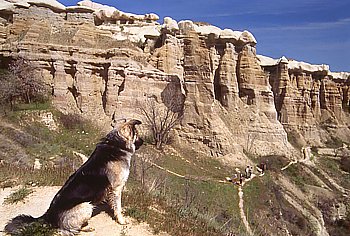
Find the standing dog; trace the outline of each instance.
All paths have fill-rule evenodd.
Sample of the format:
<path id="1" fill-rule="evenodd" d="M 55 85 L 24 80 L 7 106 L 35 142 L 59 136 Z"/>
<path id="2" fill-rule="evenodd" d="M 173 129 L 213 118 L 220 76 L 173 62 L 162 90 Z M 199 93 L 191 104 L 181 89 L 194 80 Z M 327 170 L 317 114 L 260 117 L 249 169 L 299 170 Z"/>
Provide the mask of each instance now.
<path id="1" fill-rule="evenodd" d="M 142 123 L 137 120 L 130 120 L 116 127 L 104 138 L 97 144 L 96 148 L 87 161 L 73 174 L 69 178 L 53 199 L 48 210 L 43 216 L 36 218 L 26 215 L 20 215 L 11 220 L 5 227 L 5 232 L 12 234 L 25 225 L 35 221 L 42 220 L 50 224 L 52 227 L 59 228 L 60 232 L 65 235 L 71 235 L 83 230 L 82 226 L 87 225 L 87 221 L 91 218 L 94 206 L 102 201 L 106 201 L 113 210 L 116 220 L 121 224 L 126 224 L 125 220 L 122 214 L 121 199 L 122 190 L 128 178 L 131 158 L 135 151 L 142 145 L 143 141 L 138 135 L 136 126 Z"/>

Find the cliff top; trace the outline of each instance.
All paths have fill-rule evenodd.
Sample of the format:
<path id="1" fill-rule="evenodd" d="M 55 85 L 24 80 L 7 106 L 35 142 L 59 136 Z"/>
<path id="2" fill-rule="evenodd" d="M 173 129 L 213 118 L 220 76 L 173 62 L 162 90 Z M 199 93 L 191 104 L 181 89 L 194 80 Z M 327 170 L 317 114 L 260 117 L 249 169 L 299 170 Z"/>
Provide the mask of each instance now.
<path id="1" fill-rule="evenodd" d="M 345 80 L 350 77 L 350 73 L 348 72 L 331 72 L 329 66 L 330 65 L 322 64 L 319 65 L 315 64 L 311 64 L 306 62 L 293 60 L 294 59 L 287 59 L 284 55 L 280 58 L 276 59 L 266 56 L 262 55 L 257 55 L 260 65 L 263 67 L 275 66 L 281 63 L 288 64 L 288 69 L 291 70 L 295 70 L 303 72 L 307 72 L 311 73 L 318 72 L 325 72 L 328 74 L 327 75 L 331 76 L 335 79 L 340 79 Z"/>

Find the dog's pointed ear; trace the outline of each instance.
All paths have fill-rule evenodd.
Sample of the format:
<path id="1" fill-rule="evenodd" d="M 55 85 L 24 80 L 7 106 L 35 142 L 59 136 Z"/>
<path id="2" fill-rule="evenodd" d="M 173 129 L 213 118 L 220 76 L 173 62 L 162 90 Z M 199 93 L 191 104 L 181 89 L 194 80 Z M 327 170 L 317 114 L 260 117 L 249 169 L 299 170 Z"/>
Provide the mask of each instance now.
<path id="1" fill-rule="evenodd" d="M 124 118 L 115 119 L 114 114 L 113 115 L 111 123 L 111 125 L 114 129 L 115 128 L 120 125 L 126 122 L 127 120 Z"/>

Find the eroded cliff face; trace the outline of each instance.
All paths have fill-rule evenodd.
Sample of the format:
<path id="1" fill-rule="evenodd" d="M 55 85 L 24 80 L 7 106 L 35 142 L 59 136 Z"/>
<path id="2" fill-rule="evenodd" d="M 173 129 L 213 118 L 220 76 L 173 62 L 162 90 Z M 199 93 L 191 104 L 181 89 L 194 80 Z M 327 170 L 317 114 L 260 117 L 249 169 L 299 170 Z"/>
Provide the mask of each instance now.
<path id="1" fill-rule="evenodd" d="M 350 74 L 344 73 L 333 73 L 329 72 L 328 66 L 322 65 L 318 66 L 286 59 L 284 58 L 275 61 L 275 63 L 268 62 L 265 57 L 260 56 L 261 63 L 265 71 L 269 76 L 270 83 L 273 91 L 278 119 L 289 133 L 295 137 L 299 145 L 304 145 L 321 146 L 325 143 L 333 142 L 336 137 L 346 142 L 350 140 L 349 123 L 350 102 L 349 97 Z"/>
<path id="2" fill-rule="evenodd" d="M 295 131 L 307 139 L 319 144 L 324 138 L 318 126 L 331 119 L 338 131 L 341 126 L 344 135 L 348 135 L 347 124 L 349 105 L 349 81 L 337 81 L 323 72 L 310 73 L 288 68 L 286 63 L 270 66 L 262 66 L 256 54 L 256 39 L 247 31 L 242 32 L 186 21 L 177 22 L 167 17 L 162 25 L 156 22 L 157 16 L 153 14 L 133 15 L 108 8 L 108 12 L 102 5 L 94 5 L 89 1 L 81 1 L 79 6 L 66 8 L 32 3 L 25 5 L 2 6 L 0 10 L 0 55 L 4 64 L 18 57 L 23 57 L 34 63 L 40 73 L 52 87 L 53 102 L 61 110 L 67 113 L 75 112 L 95 120 L 102 125 L 108 124 L 112 117 L 142 116 L 137 108 L 147 96 L 155 96 L 160 98 L 160 94 L 170 82 L 178 82 L 179 88 L 185 96 L 185 114 L 181 124 L 176 130 L 181 145 L 186 145 L 211 156 L 222 157 L 229 161 L 244 164 L 249 162 L 245 154 L 250 153 L 261 155 L 282 155 L 293 156 L 295 151 L 288 141 L 285 129 Z"/>

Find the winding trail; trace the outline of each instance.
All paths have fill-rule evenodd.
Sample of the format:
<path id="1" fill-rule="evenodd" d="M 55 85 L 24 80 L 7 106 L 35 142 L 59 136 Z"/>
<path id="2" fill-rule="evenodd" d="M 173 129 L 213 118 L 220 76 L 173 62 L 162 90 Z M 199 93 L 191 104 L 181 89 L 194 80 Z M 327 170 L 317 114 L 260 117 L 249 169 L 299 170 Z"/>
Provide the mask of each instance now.
<path id="1" fill-rule="evenodd" d="M 284 171 L 285 170 L 292 165 L 298 163 L 298 161 L 297 160 L 293 160 L 291 161 L 285 166 L 281 168 L 281 171 Z"/>
<path id="2" fill-rule="evenodd" d="M 245 227 L 248 234 L 253 235 L 253 233 L 251 229 L 248 221 L 244 211 L 244 206 L 243 193 L 242 186 L 239 186 L 238 188 L 239 204 L 240 213 L 241 219 Z"/>
<path id="3" fill-rule="evenodd" d="M 238 187 L 239 206 L 240 212 L 240 216 L 243 223 L 245 227 L 247 232 L 249 235 L 253 235 L 253 233 L 251 229 L 245 213 L 244 208 L 244 200 L 243 195 L 244 195 L 242 187 L 247 183 L 256 177 L 262 177 L 264 174 L 257 175 L 253 174 L 250 175 L 252 176 L 248 179 L 246 179 L 241 183 L 243 184 Z"/>
<path id="4" fill-rule="evenodd" d="M 242 183 L 242 185 L 239 185 L 238 190 L 239 205 L 238 203 L 239 209 L 240 217 L 243 223 L 247 233 L 250 235 L 254 235 L 251 229 L 245 213 L 244 210 L 243 186 L 257 176 L 261 177 L 265 174 L 256 175 L 252 173 L 250 178 L 249 179 L 245 179 Z M 180 178 L 184 178 L 189 179 L 200 181 L 207 181 L 209 180 L 214 181 L 218 183 L 225 184 L 231 184 L 233 183 L 223 180 L 218 180 L 199 177 L 189 176 L 185 176 L 158 165 L 152 162 L 148 161 L 149 163 L 157 168 L 167 172 L 171 174 Z"/>

